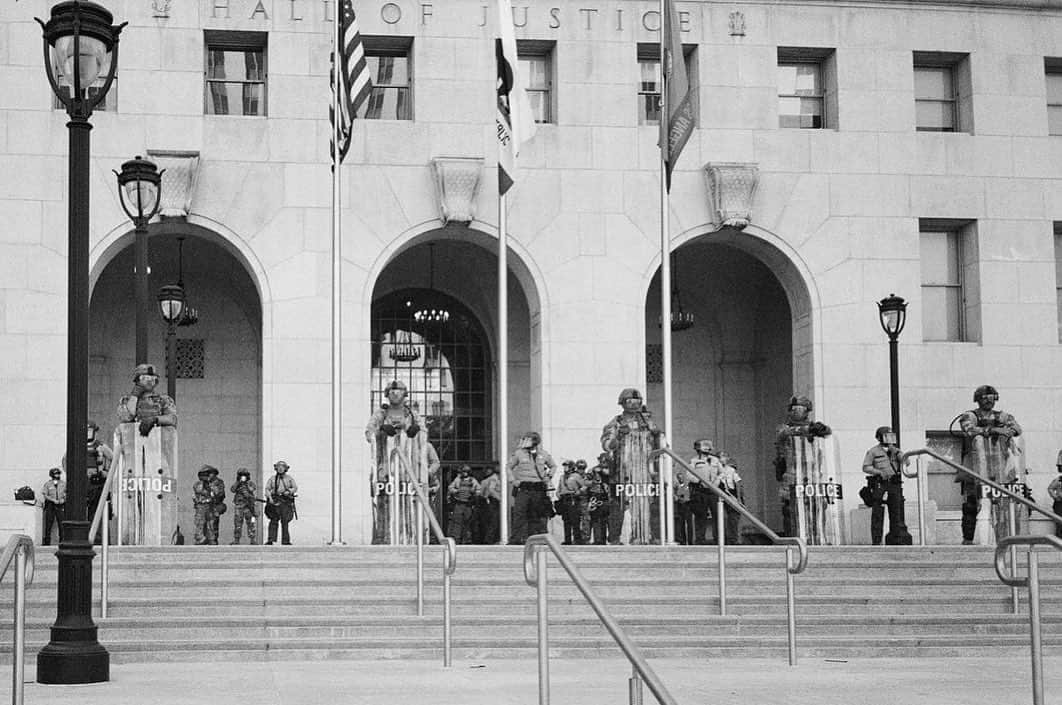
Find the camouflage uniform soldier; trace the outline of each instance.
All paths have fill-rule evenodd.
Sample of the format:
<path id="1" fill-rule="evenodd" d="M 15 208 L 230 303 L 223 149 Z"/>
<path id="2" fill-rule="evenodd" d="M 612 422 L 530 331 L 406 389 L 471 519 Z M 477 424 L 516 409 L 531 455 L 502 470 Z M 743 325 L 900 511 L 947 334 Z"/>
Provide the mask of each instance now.
<path id="1" fill-rule="evenodd" d="M 213 519 L 215 502 L 211 479 L 213 467 L 205 464 L 197 474 L 199 479 L 193 486 L 194 525 L 195 529 L 194 541 L 196 545 L 207 545 L 216 544 L 216 535 L 214 531 Z"/>
<path id="2" fill-rule="evenodd" d="M 453 503 L 448 527 L 449 533 L 458 544 L 467 544 L 472 542 L 472 529 L 474 514 L 474 506 L 473 501 L 480 489 L 480 484 L 471 474 L 471 468 L 467 464 L 460 467 L 459 476 L 455 478 L 448 488 L 448 499 Z"/>
<path id="3" fill-rule="evenodd" d="M 257 524 L 256 503 L 257 487 L 251 479 L 249 470 L 241 467 L 237 472 L 236 481 L 230 488 L 233 497 L 234 519 L 234 537 L 231 544 L 236 545 L 240 544 L 243 526 L 246 522 L 250 545 L 257 545 Z"/>
<path id="4" fill-rule="evenodd" d="M 1055 514 L 1062 515 L 1062 450 L 1060 450 L 1056 460 L 1056 467 L 1059 473 L 1051 482 L 1048 487 L 1048 493 L 1053 502 L 1052 510 Z M 1062 525 L 1056 523 L 1055 530 L 1055 535 L 1062 539 Z"/>
<path id="5" fill-rule="evenodd" d="M 210 467 L 210 488 L 214 501 L 211 520 L 212 528 L 212 545 L 217 545 L 218 541 L 220 516 L 227 511 L 227 507 L 224 502 L 226 493 L 224 481 L 220 479 L 219 472 L 216 468 Z"/>

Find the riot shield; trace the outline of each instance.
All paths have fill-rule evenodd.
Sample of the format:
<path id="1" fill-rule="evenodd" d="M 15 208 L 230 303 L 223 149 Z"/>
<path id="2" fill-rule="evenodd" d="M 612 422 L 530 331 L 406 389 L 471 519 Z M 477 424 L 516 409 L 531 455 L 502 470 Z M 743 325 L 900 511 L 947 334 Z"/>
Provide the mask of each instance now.
<path id="1" fill-rule="evenodd" d="M 1019 494 L 1024 492 L 1025 465 L 1022 439 L 997 436 L 976 436 L 971 439 L 967 465 L 982 477 L 1004 485 L 1009 489 Z M 1017 532 L 1021 533 L 1023 518 L 1027 520 L 1027 511 L 1021 504 L 983 484 L 979 489 L 980 509 L 976 524 L 975 543 L 992 546 L 1001 538 L 1011 536 L 1009 515 L 1013 504 Z"/>
<path id="2" fill-rule="evenodd" d="M 619 447 L 615 453 L 616 465 L 620 479 L 614 490 L 622 499 L 623 513 L 623 527 L 621 531 L 621 542 L 632 545 L 653 543 L 659 541 L 659 490 L 657 465 L 659 461 L 649 462 L 650 453 L 657 447 L 654 435 L 650 430 L 635 430 L 622 437 Z"/>
<path id="3" fill-rule="evenodd" d="M 381 431 L 372 441 L 373 471 L 370 481 L 371 495 L 373 499 L 373 543 L 395 545 L 415 543 L 416 521 L 415 491 L 402 463 L 403 459 L 420 485 L 427 490 L 427 471 L 428 467 L 426 433 L 422 430 L 416 437 L 410 438 L 401 432 L 391 437 Z M 426 532 L 428 524 L 425 520 L 424 525 Z"/>
<path id="4" fill-rule="evenodd" d="M 837 446 L 832 436 L 822 438 L 795 435 L 788 438 L 787 463 L 792 470 L 794 481 L 789 490 L 795 534 L 811 545 L 840 545 L 844 543 L 843 502 L 843 492 L 838 480 L 839 459 Z"/>
<path id="5" fill-rule="evenodd" d="M 139 434 L 139 424 L 132 422 L 119 424 L 114 433 L 114 457 L 110 472 L 117 474 L 113 491 L 117 497 L 118 539 L 121 545 L 166 545 L 170 543 L 177 521 L 177 430 L 171 426 L 155 426 L 146 437 Z"/>

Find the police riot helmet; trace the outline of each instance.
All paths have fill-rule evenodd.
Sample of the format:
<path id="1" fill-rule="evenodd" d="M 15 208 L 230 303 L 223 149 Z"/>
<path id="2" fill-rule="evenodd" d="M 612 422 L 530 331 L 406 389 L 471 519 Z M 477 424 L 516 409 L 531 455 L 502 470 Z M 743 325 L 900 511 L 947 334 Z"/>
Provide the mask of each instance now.
<path id="1" fill-rule="evenodd" d="M 879 442 L 883 441 L 885 434 L 894 432 L 890 426 L 881 426 L 876 429 L 875 433 L 875 437 Z"/>
<path id="2" fill-rule="evenodd" d="M 236 476 L 238 480 L 241 476 L 250 479 L 250 471 L 246 468 L 238 468 Z"/>
<path id="3" fill-rule="evenodd" d="M 973 401 L 978 404 L 984 396 L 993 395 L 998 399 L 998 392 L 992 385 L 980 385 L 975 391 L 973 397 Z"/>
<path id="4" fill-rule="evenodd" d="M 54 479 L 61 477 L 61 472 L 60 468 L 54 467 L 49 470 L 49 476 Z"/>
<path id="5" fill-rule="evenodd" d="M 813 409 L 813 403 L 808 397 L 802 396 L 793 396 L 789 403 L 789 408 L 792 408 L 796 406 L 802 406 L 810 413 Z"/>
<path id="6" fill-rule="evenodd" d="M 575 467 L 580 470 L 585 470 L 588 466 L 586 461 L 584 459 L 580 459 L 575 462 Z"/>

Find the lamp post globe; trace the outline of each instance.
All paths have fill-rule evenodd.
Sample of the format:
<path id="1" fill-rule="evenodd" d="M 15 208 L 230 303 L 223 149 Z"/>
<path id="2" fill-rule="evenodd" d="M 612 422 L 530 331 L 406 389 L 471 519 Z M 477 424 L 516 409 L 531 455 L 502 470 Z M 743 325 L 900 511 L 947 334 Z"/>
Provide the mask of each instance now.
<path id="1" fill-rule="evenodd" d="M 877 303 L 879 310 L 879 321 L 884 331 L 890 339 L 897 338 L 905 326 L 907 302 L 901 297 L 891 294 Z"/>
<path id="2" fill-rule="evenodd" d="M 179 285 L 166 285 L 160 288 L 157 297 L 160 315 L 167 326 L 167 350 L 166 361 L 167 393 L 172 399 L 176 400 L 176 327 L 181 324 L 187 312 L 186 310 L 185 293 L 183 287 Z"/>
<path id="3" fill-rule="evenodd" d="M 66 444 L 67 482 L 67 517 L 61 525 L 57 582 L 57 618 L 50 631 L 50 641 L 37 655 L 37 682 L 51 684 L 70 684 L 109 681 L 109 653 L 97 640 L 97 628 L 91 617 L 93 551 L 86 514 L 88 370 L 90 122 L 91 111 L 104 100 L 116 73 L 119 34 L 124 24 L 115 26 L 110 12 L 96 3 L 79 0 L 68 0 L 52 6 L 48 22 L 37 19 L 42 28 L 45 71 L 52 90 L 69 115 L 68 290 Z"/>
<path id="4" fill-rule="evenodd" d="M 119 199 L 123 209 L 135 225 L 134 246 L 136 304 L 134 317 L 135 321 L 135 361 L 137 365 L 148 363 L 148 322 L 150 305 L 148 271 L 148 223 L 158 211 L 161 193 L 161 173 L 154 163 L 138 155 L 133 159 L 123 163 L 120 172 L 115 172 L 118 184 Z"/>

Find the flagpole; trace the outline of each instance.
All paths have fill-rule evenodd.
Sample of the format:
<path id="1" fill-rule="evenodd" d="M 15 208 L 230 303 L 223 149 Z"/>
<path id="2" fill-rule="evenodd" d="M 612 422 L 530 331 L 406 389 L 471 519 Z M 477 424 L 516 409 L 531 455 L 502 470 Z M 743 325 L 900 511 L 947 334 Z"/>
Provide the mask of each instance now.
<path id="1" fill-rule="evenodd" d="M 499 473 L 501 484 L 500 519 L 499 539 L 501 544 L 509 543 L 509 521 L 508 510 L 509 500 L 508 477 L 508 371 L 507 258 L 507 196 L 501 193 L 498 200 L 499 219 L 498 292 L 498 360 L 499 408 L 498 412 L 499 442 Z"/>
<path id="2" fill-rule="evenodd" d="M 659 39 L 661 87 L 661 111 L 660 115 L 661 129 L 660 192 L 661 214 L 660 239 L 661 261 L 661 325 L 663 372 L 664 440 L 669 443 L 672 437 L 673 419 L 672 376 L 672 358 L 670 242 L 669 204 L 667 184 L 667 161 L 669 157 L 668 124 L 669 113 L 665 45 L 666 10 L 665 0 L 659 0 L 660 22 Z M 669 456 L 661 456 L 660 474 L 665 487 L 663 506 L 660 512 L 661 530 L 661 545 L 674 542 L 673 499 L 673 484 L 671 480 L 671 464 Z"/>
<path id="3" fill-rule="evenodd" d="M 342 528 L 341 471 L 342 465 L 342 324 L 341 318 L 342 278 L 341 221 L 340 121 L 339 88 L 341 66 L 339 60 L 340 2 L 336 2 L 334 6 L 332 48 L 332 127 L 333 133 L 332 170 L 331 307 L 331 463 L 331 536 L 330 545 L 343 545 Z"/>

